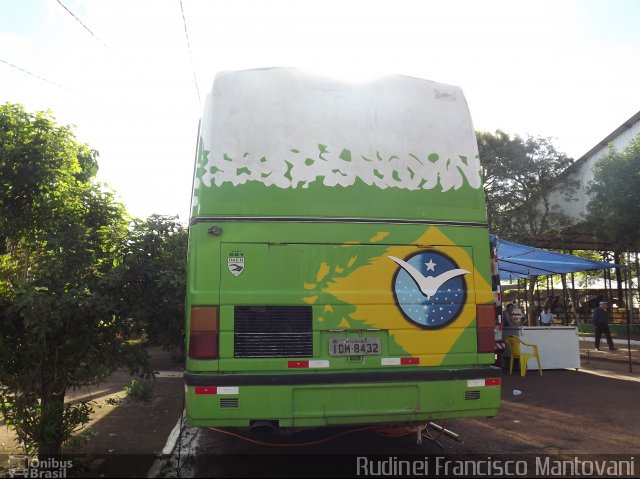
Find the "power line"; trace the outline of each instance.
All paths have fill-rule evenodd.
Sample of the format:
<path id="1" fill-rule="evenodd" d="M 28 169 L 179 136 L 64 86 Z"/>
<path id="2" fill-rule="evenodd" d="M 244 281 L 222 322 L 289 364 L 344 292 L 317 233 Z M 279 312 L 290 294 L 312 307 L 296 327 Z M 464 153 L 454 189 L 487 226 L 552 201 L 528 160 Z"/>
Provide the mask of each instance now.
<path id="1" fill-rule="evenodd" d="M 191 64 L 193 73 L 194 81 L 197 93 L 198 99 L 200 104 L 202 104 L 194 65 L 192 52 L 191 50 L 188 32 L 186 20 L 184 12 L 182 0 L 180 0 L 180 6 L 182 14 L 183 21 L 185 33 Z"/>
<path id="2" fill-rule="evenodd" d="M 5 60 L 1 59 L 0 58 L 0 62 L 4 63 L 9 66 L 22 72 L 39 79 L 40 80 L 53 85 L 57 87 L 68 91 L 75 94 L 81 95 L 77 92 L 50 80 L 28 71 L 13 64 Z"/>
<path id="3" fill-rule="evenodd" d="M 104 41 L 103 41 L 98 37 L 72 12 L 59 0 L 57 0 L 57 2 L 79 23 L 97 40 L 101 43 L 102 43 L 104 47 L 108 49 L 108 48 Z"/>

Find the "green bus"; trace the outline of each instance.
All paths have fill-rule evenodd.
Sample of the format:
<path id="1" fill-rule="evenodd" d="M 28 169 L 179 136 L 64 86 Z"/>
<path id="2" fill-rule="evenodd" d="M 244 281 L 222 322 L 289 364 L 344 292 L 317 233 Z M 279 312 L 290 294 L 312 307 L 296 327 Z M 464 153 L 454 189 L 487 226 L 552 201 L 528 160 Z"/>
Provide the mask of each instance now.
<path id="1" fill-rule="evenodd" d="M 364 83 L 347 83 L 285 68 L 218 73 L 209 94 L 199 129 L 189 230 L 185 384 L 187 425 L 244 428 L 268 425 L 279 429 L 368 424 L 417 425 L 434 419 L 496 415 L 500 404 L 501 370 L 494 366 L 495 330 L 498 316 L 495 260 L 492 256 L 476 138 L 464 96 L 460 88 L 405 76 L 387 77 Z"/>

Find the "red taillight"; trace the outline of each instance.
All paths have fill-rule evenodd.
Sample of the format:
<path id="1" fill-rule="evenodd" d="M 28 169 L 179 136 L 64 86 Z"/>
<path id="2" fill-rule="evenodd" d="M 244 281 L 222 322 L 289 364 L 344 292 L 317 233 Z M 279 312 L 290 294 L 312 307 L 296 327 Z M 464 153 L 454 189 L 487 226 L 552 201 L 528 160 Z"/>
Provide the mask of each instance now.
<path id="1" fill-rule="evenodd" d="M 476 305 L 477 317 L 477 347 L 478 353 L 493 353 L 495 349 L 495 334 L 494 329 L 496 317 L 495 304 L 489 304 L 487 305 Z"/>
<path id="2" fill-rule="evenodd" d="M 195 306 L 191 308 L 190 323 L 189 357 L 193 359 L 218 359 L 219 312 L 218 306 Z"/>

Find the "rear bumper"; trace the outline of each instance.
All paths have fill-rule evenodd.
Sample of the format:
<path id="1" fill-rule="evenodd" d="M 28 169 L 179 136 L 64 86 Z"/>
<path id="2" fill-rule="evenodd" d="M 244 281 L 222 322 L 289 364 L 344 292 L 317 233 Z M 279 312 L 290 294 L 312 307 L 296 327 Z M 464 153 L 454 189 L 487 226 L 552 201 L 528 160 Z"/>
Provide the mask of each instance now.
<path id="1" fill-rule="evenodd" d="M 384 371 L 361 373 L 313 374 L 308 373 L 251 375 L 197 374 L 185 373 L 187 423 L 191 426 L 248 428 L 260 421 L 268 421 L 282 428 L 316 427 L 340 425 L 387 424 L 402 424 L 448 418 L 491 416 L 497 415 L 500 400 L 500 380 L 485 386 L 484 379 L 501 377 L 501 368 L 483 367 L 459 370 L 417 371 Z"/>
<path id="2" fill-rule="evenodd" d="M 412 382 L 431 381 L 465 380 L 501 377 L 502 369 L 492 366 L 487 367 L 469 368 L 460 369 L 424 370 L 417 369 L 405 370 L 360 372 L 350 373 L 298 373 L 234 374 L 216 374 L 184 372 L 184 381 L 187 386 L 258 386 L 281 385 L 309 385 L 332 384 L 362 383 L 399 382 L 408 381 Z"/>

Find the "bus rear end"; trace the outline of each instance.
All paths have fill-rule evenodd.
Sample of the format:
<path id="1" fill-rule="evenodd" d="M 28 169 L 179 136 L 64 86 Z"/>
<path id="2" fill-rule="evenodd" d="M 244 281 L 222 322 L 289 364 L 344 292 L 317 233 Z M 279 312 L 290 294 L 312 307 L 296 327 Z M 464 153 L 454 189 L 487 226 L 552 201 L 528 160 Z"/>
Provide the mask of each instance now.
<path id="1" fill-rule="evenodd" d="M 494 367 L 496 310 L 489 237 L 475 139 L 465 100 L 458 88 L 406 77 L 394 77 L 363 85 L 344 84 L 284 69 L 224 73 L 218 76 L 208 100 L 200 130 L 189 241 L 187 313 L 186 411 L 189 425 L 245 428 L 266 423 L 284 428 L 356 424 L 408 424 L 443 418 L 496 415 L 500 400 L 500 369 Z"/>

